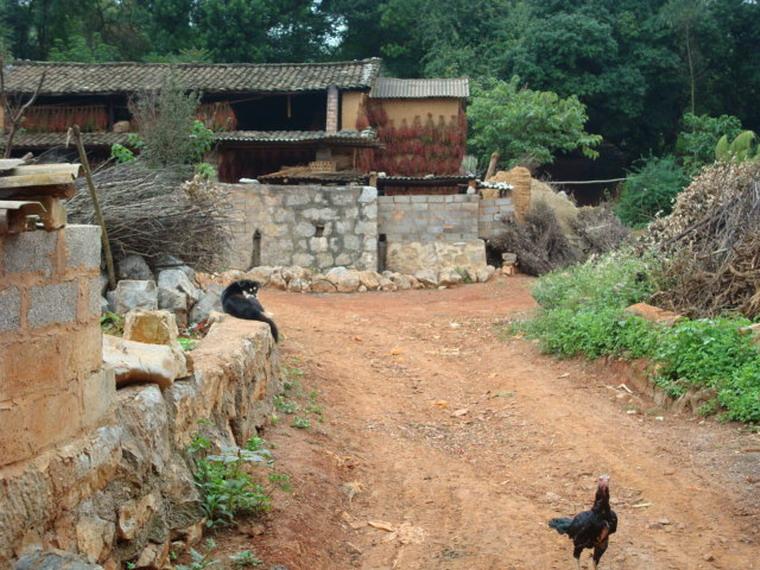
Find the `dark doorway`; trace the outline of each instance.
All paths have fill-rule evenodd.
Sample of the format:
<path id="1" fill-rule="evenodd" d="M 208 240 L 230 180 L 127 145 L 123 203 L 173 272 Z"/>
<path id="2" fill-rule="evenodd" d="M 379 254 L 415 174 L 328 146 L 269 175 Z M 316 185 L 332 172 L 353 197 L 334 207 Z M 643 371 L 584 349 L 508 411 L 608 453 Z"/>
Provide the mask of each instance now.
<path id="1" fill-rule="evenodd" d="M 261 265 L 261 241 L 262 237 L 260 231 L 256 230 L 253 235 L 253 244 L 251 258 L 251 268 L 257 267 Z"/>

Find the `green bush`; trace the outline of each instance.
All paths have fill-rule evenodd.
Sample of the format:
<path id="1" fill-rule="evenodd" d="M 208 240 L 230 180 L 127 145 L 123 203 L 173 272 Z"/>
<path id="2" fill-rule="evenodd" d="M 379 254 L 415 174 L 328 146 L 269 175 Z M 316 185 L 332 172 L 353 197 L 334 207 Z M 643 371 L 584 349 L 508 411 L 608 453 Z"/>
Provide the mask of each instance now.
<path id="1" fill-rule="evenodd" d="M 715 117 L 707 115 L 695 115 L 687 112 L 683 118 L 683 131 L 679 134 L 676 144 L 676 151 L 686 172 L 691 176 L 695 176 L 702 167 L 715 161 L 715 148 L 720 138 L 725 135 L 731 140 L 740 133 L 742 126 L 740 119 L 730 115 L 723 115 Z"/>
<path id="2" fill-rule="evenodd" d="M 666 215 L 671 212 L 673 201 L 676 196 L 689 182 L 689 178 L 673 156 L 659 157 L 649 157 L 632 170 L 624 184 L 615 211 L 623 222 L 630 226 L 636 227 L 645 225 L 653 220 L 657 213 Z"/>
<path id="3" fill-rule="evenodd" d="M 590 358 L 612 355 L 624 358 L 648 358 L 654 365 L 653 380 L 674 398 L 691 389 L 714 388 L 718 395 L 718 403 L 726 409 L 724 416 L 728 419 L 749 422 L 760 422 L 760 351 L 740 329 L 750 323 L 744 318 L 684 320 L 669 328 L 626 314 L 623 309 L 630 304 L 646 300 L 656 287 L 649 275 L 656 270 L 656 263 L 623 253 L 617 253 L 569 269 L 549 274 L 538 280 L 533 293 L 541 307 L 535 318 L 519 327 L 529 336 L 539 340 L 542 350 L 562 357 L 583 356 Z"/>

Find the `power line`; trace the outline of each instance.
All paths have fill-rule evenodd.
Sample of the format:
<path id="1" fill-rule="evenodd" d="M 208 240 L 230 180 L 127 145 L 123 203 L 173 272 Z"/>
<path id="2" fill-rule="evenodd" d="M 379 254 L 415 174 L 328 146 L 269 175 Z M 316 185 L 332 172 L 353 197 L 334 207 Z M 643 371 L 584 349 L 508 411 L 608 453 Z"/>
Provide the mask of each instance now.
<path id="1" fill-rule="evenodd" d="M 624 178 L 620 178 L 600 180 L 573 181 L 551 181 L 547 180 L 541 182 L 551 185 L 575 185 L 596 184 L 617 182 L 621 182 L 626 180 L 625 176 Z"/>

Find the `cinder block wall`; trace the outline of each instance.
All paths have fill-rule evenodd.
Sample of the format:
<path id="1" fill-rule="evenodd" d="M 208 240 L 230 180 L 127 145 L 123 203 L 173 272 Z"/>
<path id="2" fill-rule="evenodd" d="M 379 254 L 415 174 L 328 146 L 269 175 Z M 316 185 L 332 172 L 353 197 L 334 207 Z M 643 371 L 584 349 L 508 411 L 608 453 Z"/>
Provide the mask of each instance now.
<path id="1" fill-rule="evenodd" d="M 36 231 L 13 235 L 0 236 L 0 466 L 21 461 L 97 423 L 109 408 L 115 394 L 113 378 L 101 370 L 102 360 L 100 318 L 100 230 L 97 226 L 71 225 L 59 231 Z"/>
<path id="2" fill-rule="evenodd" d="M 478 229 L 479 237 L 486 239 L 494 237 L 502 232 L 505 227 L 504 220 L 509 218 L 515 211 L 514 203 L 511 197 L 487 199 L 481 199 L 479 207 Z"/>
<path id="3" fill-rule="evenodd" d="M 258 265 L 279 266 L 295 265 L 323 270 L 338 266 L 375 270 L 377 266 L 377 190 L 373 187 L 350 186 L 225 184 L 223 188 L 227 191 L 235 207 L 231 253 L 228 262 L 230 268 L 246 270 L 252 266 L 254 258 L 258 258 Z M 258 244 L 254 238 L 257 232 L 261 235 Z M 259 247 L 259 254 L 254 256 L 254 249 Z"/>
<path id="4" fill-rule="evenodd" d="M 456 195 L 440 195 L 382 196 L 378 198 L 378 234 L 385 234 L 388 243 L 428 242 L 435 241 L 466 241 L 478 238 L 478 219 L 479 199 L 477 195 L 456 194 Z"/>

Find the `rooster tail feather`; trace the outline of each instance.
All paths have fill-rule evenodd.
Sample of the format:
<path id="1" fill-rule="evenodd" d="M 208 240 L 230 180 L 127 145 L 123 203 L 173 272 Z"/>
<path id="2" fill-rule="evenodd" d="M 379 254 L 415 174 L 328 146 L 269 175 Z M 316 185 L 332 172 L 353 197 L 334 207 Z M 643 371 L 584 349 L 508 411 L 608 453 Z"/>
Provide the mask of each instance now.
<path id="1" fill-rule="evenodd" d="M 572 525 L 573 519 L 569 517 L 565 517 L 561 518 L 556 518 L 552 519 L 548 522 L 548 526 L 554 529 L 561 534 L 567 534 L 570 527 Z"/>

